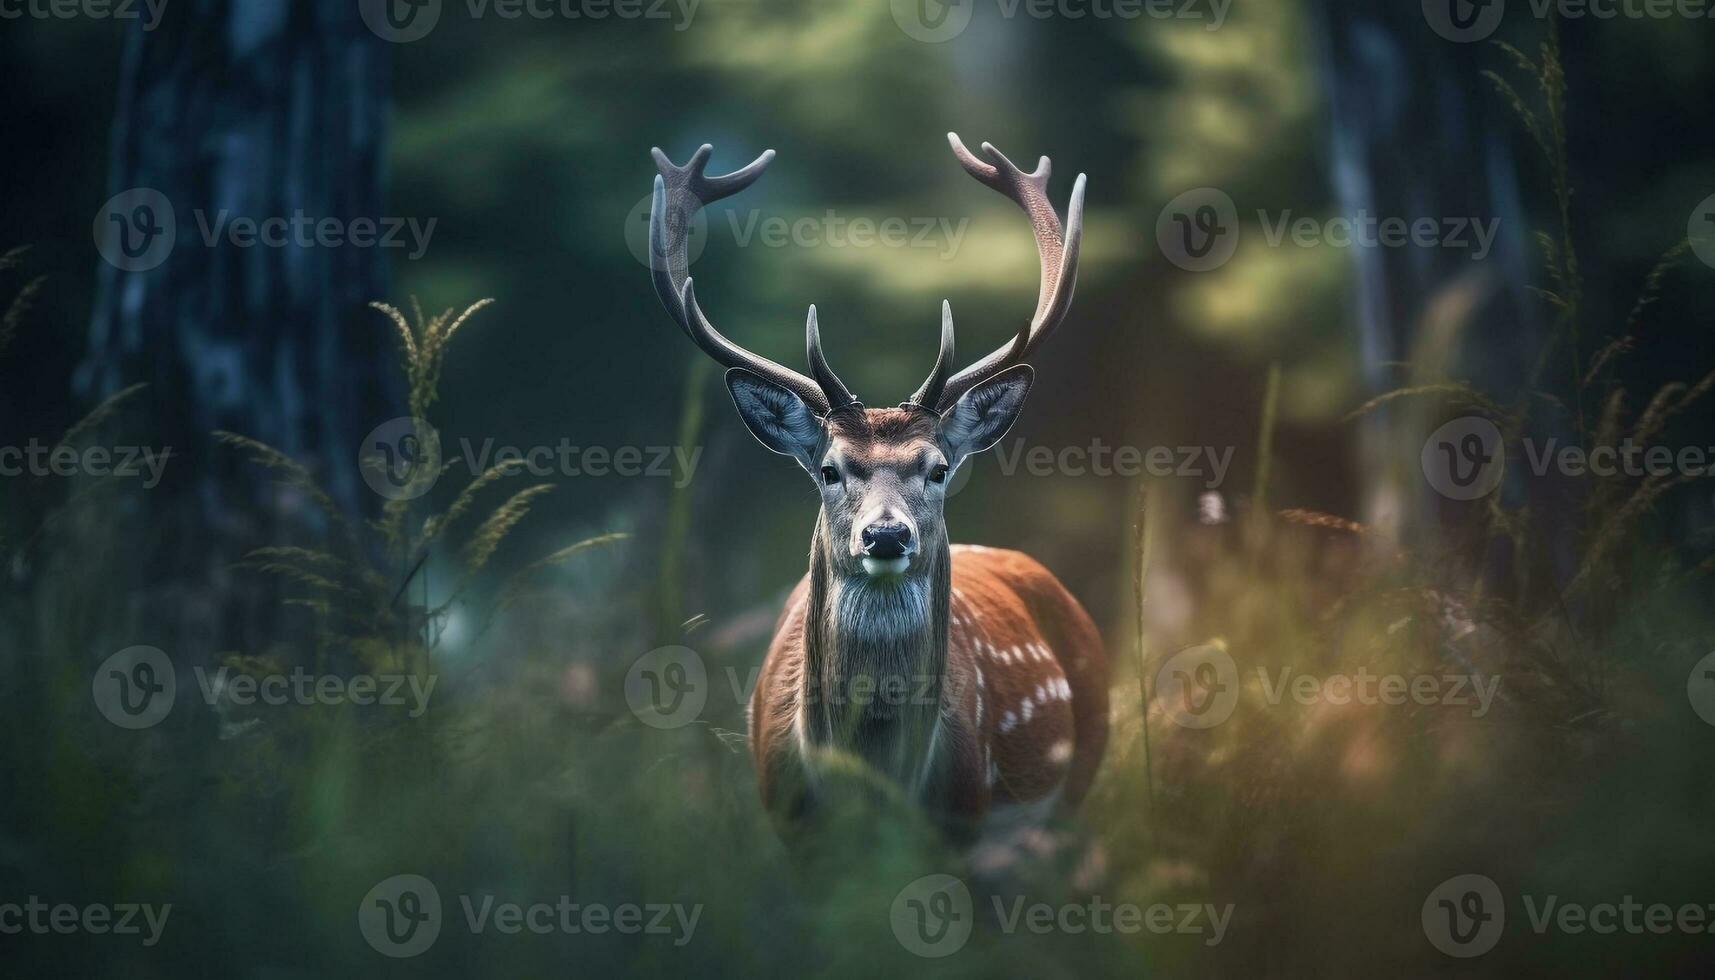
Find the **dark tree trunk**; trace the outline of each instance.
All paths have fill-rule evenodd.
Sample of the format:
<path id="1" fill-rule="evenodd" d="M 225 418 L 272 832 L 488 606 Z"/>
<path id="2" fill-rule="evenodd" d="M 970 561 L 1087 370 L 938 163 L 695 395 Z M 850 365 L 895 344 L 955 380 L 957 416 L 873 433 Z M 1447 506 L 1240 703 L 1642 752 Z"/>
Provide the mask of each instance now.
<path id="1" fill-rule="evenodd" d="M 98 398 L 139 380 L 151 384 L 156 432 L 175 454 L 162 490 L 139 498 L 155 533 L 154 554 L 137 557 L 145 586 L 178 589 L 178 631 L 215 629 L 211 642 L 245 642 L 230 631 L 256 611 L 233 601 L 227 566 L 245 550 L 316 525 L 316 516 L 277 498 L 269 475 L 209 440 L 221 428 L 269 442 L 312 468 L 342 508 L 358 516 L 373 506 L 354 461 L 362 434 L 399 412 L 390 332 L 365 303 L 385 296 L 386 255 L 375 247 L 236 244 L 223 235 L 212 242 L 204 231 L 226 218 L 381 218 L 389 62 L 388 45 L 365 27 L 352 0 L 187 0 L 172 3 L 158 28 L 127 38 L 111 152 L 110 194 L 150 187 L 172 206 L 178 238 L 162 264 L 142 272 L 101 266 L 88 355 L 76 379 L 81 394 Z"/>
<path id="2" fill-rule="evenodd" d="M 1371 395 L 1445 376 L 1470 381 L 1509 404 L 1521 389 L 1545 332 L 1537 301 L 1526 287 L 1537 279 L 1515 153 L 1517 122 L 1480 72 L 1508 66 L 1492 43 L 1460 43 L 1436 34 L 1419 3 L 1375 4 L 1361 0 L 1323 0 L 1317 7 L 1322 29 L 1322 82 L 1328 99 L 1331 179 L 1343 214 L 1438 219 L 1469 218 L 1500 222 L 1491 252 L 1479 260 L 1458 247 L 1353 248 L 1357 285 L 1353 301 L 1365 381 Z M 1391 404 L 1362 422 L 1362 472 L 1368 475 L 1364 520 L 1409 541 L 1434 536 L 1443 504 L 1419 471 L 1418 446 L 1401 444 L 1396 435 L 1419 412 L 1418 424 L 1446 407 L 1409 399 Z M 1407 361 L 1436 377 L 1414 377 L 1398 365 Z"/>

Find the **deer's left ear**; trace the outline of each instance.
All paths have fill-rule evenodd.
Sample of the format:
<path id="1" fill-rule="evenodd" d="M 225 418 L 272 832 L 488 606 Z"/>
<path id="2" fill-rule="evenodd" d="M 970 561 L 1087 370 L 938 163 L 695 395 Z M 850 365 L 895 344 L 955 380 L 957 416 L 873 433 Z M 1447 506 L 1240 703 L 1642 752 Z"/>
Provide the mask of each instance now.
<path id="1" fill-rule="evenodd" d="M 944 415 L 940 428 L 943 445 L 951 468 L 956 469 L 967 456 L 988 449 L 1005 435 L 1019 414 L 1033 381 L 1033 370 L 1029 365 L 1019 364 L 1005 370 L 967 391 Z"/>

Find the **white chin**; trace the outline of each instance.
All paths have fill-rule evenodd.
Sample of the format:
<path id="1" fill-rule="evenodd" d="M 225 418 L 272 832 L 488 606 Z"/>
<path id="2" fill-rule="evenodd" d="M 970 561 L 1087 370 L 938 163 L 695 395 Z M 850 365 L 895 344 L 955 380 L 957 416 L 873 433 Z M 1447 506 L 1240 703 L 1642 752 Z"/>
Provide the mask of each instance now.
<path id="1" fill-rule="evenodd" d="M 862 558 L 862 563 L 865 573 L 872 577 L 904 574 L 910 563 L 909 556 L 890 559 L 879 559 L 867 557 Z"/>

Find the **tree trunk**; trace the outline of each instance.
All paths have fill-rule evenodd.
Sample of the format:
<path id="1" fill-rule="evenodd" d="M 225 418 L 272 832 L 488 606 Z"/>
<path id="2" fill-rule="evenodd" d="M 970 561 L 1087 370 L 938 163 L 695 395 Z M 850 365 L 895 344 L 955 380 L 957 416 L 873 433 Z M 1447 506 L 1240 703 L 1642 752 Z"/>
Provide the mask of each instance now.
<path id="1" fill-rule="evenodd" d="M 279 500 L 270 475 L 210 441 L 209 432 L 223 428 L 268 442 L 309 466 L 347 513 L 360 517 L 373 503 L 355 463 L 361 435 L 399 412 L 391 333 L 363 304 L 385 296 L 386 260 L 380 248 L 343 245 L 237 243 L 220 229 L 239 219 L 374 219 L 381 217 L 389 67 L 388 45 L 365 27 L 352 0 L 184 0 L 168 5 L 160 25 L 127 38 L 111 149 L 110 194 L 150 188 L 171 208 L 176 237 L 160 264 L 139 270 L 104 245 L 87 356 L 75 381 L 81 395 L 97 399 L 138 380 L 150 383 L 154 431 L 174 451 L 167 481 L 134 501 L 156 533 L 136 565 L 150 613 L 180 618 L 174 633 L 216 631 L 208 640 L 225 644 L 255 639 L 232 635 L 259 597 L 233 603 L 228 566 L 247 549 L 319 523 L 300 501 Z M 122 233 L 133 220 L 135 193 L 107 219 Z M 179 592 L 168 612 L 158 606 L 162 587 Z"/>

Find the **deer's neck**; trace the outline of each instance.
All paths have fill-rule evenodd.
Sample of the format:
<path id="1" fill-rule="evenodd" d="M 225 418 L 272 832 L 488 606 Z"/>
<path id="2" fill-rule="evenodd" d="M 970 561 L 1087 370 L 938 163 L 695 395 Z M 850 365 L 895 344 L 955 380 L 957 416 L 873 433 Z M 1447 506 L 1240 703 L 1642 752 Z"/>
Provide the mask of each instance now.
<path id="1" fill-rule="evenodd" d="M 812 552 L 803 698 L 803 737 L 815 746 L 853 752 L 903 781 L 921 779 L 939 736 L 947 653 L 950 591 L 950 555 L 945 539 L 925 543 L 920 566 L 900 578 L 879 579 L 846 575 L 836 570 L 828 557 L 820 519 Z"/>

